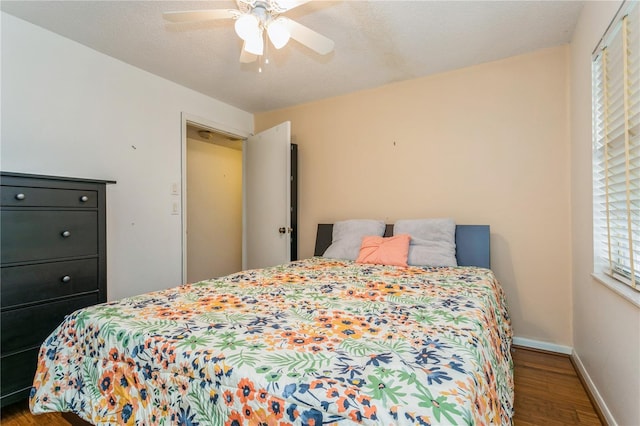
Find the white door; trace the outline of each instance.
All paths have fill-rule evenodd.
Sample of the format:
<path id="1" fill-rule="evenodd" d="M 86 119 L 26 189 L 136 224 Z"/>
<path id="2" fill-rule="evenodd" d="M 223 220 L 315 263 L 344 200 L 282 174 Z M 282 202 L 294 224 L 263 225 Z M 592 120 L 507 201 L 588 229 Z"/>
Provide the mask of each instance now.
<path id="1" fill-rule="evenodd" d="M 243 151 L 244 224 L 243 229 L 243 269 L 254 269 L 286 263 L 290 261 L 290 243 L 291 233 L 290 212 L 291 140 L 290 122 L 288 121 L 250 137 L 244 142 Z"/>

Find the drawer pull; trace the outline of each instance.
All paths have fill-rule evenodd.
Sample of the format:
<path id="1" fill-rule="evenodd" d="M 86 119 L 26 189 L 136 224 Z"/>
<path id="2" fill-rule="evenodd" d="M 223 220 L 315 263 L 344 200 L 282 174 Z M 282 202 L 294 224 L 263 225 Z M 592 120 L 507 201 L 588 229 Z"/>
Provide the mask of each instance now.
<path id="1" fill-rule="evenodd" d="M 15 198 L 18 200 L 24 200 L 26 198 L 24 193 L 19 193 L 15 195 Z"/>
<path id="2" fill-rule="evenodd" d="M 67 283 L 71 281 L 71 277 L 67 275 L 63 276 L 61 280 L 63 283 Z"/>
<path id="3" fill-rule="evenodd" d="M 61 233 L 62 237 L 66 238 L 70 236 L 71 235 L 70 231 L 64 231 Z"/>
<path id="4" fill-rule="evenodd" d="M 89 199 L 89 197 L 85 195 L 84 195 L 80 197 L 80 201 L 83 202 L 87 202 Z"/>

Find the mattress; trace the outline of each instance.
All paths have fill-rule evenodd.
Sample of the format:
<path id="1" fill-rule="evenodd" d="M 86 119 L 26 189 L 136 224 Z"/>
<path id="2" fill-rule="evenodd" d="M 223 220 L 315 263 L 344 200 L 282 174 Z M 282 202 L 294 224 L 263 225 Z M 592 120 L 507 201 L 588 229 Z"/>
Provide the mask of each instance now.
<path id="1" fill-rule="evenodd" d="M 316 257 L 270 268 L 244 272 L 86 308 L 70 314 L 42 345 L 30 400 L 31 412 L 69 411 L 94 424 L 294 425 L 349 424 L 511 424 L 513 409 L 513 369 L 510 351 L 512 333 L 503 291 L 490 269 L 471 267 L 424 268 L 371 265 Z"/>

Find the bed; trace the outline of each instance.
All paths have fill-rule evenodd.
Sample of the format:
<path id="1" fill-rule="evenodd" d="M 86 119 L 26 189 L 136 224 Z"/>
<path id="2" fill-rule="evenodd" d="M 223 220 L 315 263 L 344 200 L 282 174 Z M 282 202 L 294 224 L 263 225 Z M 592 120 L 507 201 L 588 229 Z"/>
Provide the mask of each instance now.
<path id="1" fill-rule="evenodd" d="M 427 425 L 454 424 L 511 424 L 513 409 L 513 386 L 510 324 L 503 292 L 489 267 L 489 226 L 456 226 L 458 267 L 405 267 L 363 264 L 345 260 L 316 257 L 260 270 L 252 270 L 82 309 L 68 316 L 42 345 L 29 403 L 33 413 L 70 412 L 93 424 L 236 425 L 406 424 Z M 331 241 L 331 225 L 319 225 L 315 254 L 321 254 Z"/>

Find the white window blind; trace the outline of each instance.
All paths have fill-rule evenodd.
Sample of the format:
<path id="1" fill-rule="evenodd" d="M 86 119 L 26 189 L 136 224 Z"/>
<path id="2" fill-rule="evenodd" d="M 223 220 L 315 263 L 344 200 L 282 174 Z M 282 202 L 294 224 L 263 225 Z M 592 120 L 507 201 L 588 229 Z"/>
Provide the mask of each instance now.
<path id="1" fill-rule="evenodd" d="M 603 272 L 638 290 L 640 289 L 640 8 L 637 1 L 625 2 L 593 54 L 592 73 L 593 136 L 594 243 L 596 272 Z"/>

